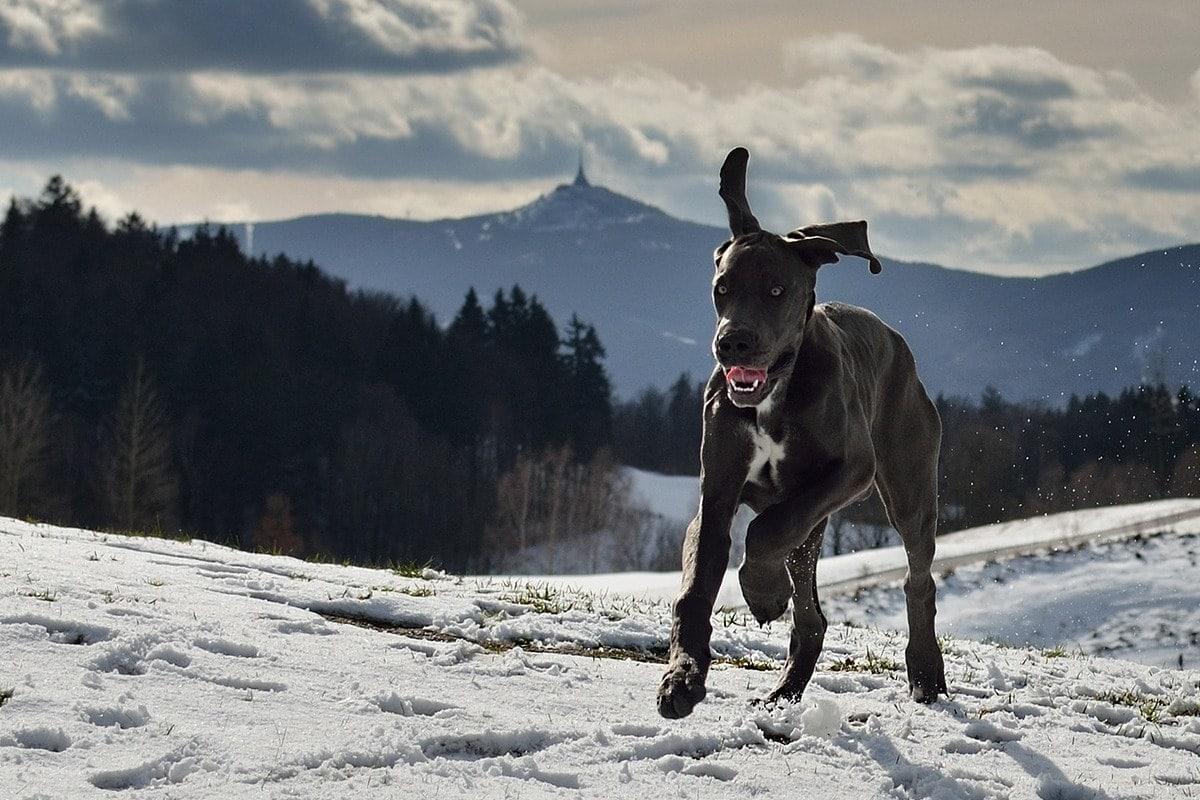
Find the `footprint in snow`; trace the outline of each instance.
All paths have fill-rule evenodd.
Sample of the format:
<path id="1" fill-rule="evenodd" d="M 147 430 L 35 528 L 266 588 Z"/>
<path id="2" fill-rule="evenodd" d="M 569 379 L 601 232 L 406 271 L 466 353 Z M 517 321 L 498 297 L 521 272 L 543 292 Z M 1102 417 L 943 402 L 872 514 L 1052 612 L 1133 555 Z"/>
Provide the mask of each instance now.
<path id="1" fill-rule="evenodd" d="M 276 631 L 283 634 L 291 634 L 296 633 L 322 636 L 335 634 L 337 632 L 322 621 L 318 622 L 302 620 L 299 621 L 286 619 L 279 622 L 276 626 Z"/>
<path id="2" fill-rule="evenodd" d="M 967 724 L 964 730 L 965 735 L 975 740 L 996 743 L 1002 743 L 1016 741 L 1022 738 L 1022 734 L 1016 731 L 1001 727 L 985 720 L 976 720 Z"/>
<path id="3" fill-rule="evenodd" d="M 151 717 L 145 706 L 132 707 L 122 706 L 90 706 L 79 709 L 80 717 L 86 722 L 95 726 L 108 728 L 115 727 L 123 730 L 141 727 L 147 724 Z"/>
<path id="4" fill-rule="evenodd" d="M 215 654 L 243 658 L 257 658 L 260 654 L 258 648 L 252 645 L 234 642 L 220 638 L 199 637 L 193 640 L 193 645 L 198 648 Z"/>
<path id="5" fill-rule="evenodd" d="M 33 614 L 26 614 L 0 618 L 0 624 L 24 625 L 42 628 L 49 636 L 50 641 L 61 644 L 80 645 L 91 645 L 112 639 L 115 634 L 113 630 L 99 625 Z"/>
<path id="6" fill-rule="evenodd" d="M 402 696 L 394 692 L 378 696 L 373 702 L 382 711 L 403 716 L 437 716 L 444 712 L 455 710 L 461 710 L 461 707 L 448 703 L 411 696 Z"/>
<path id="7" fill-rule="evenodd" d="M 734 779 L 738 774 L 737 770 L 725 765 L 704 761 L 698 762 L 677 756 L 664 756 L 656 761 L 656 766 L 662 771 L 668 773 L 676 772 L 685 775 L 712 778 L 724 782 Z"/>
<path id="8" fill-rule="evenodd" d="M 11 735 L 0 736 L 0 747 L 15 747 L 48 751 L 54 753 L 62 752 L 71 746 L 73 740 L 60 728 L 36 727 L 15 730 Z"/>

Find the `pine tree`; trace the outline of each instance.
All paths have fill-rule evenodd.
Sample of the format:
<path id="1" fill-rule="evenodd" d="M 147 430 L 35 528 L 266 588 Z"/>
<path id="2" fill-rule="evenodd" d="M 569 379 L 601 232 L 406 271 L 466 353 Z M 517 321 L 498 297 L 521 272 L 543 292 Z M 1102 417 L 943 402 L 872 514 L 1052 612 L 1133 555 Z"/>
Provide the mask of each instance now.
<path id="1" fill-rule="evenodd" d="M 611 398 L 611 384 L 603 363 L 605 350 L 594 327 L 584 323 L 574 314 L 568 324 L 563 344 L 565 348 L 564 359 L 569 377 L 567 400 L 570 434 L 574 452 L 582 461 L 589 461 L 597 449 L 610 443 L 612 423 Z"/>

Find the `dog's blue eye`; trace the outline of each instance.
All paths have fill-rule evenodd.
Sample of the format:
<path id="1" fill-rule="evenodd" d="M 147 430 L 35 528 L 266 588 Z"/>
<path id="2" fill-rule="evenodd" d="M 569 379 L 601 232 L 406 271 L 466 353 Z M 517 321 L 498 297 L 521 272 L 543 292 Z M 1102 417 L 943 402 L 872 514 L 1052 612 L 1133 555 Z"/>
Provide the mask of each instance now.
<path id="1" fill-rule="evenodd" d="M 778 297 L 782 295 L 785 289 L 781 286 L 775 285 L 770 290 L 770 295 L 773 297 Z"/>

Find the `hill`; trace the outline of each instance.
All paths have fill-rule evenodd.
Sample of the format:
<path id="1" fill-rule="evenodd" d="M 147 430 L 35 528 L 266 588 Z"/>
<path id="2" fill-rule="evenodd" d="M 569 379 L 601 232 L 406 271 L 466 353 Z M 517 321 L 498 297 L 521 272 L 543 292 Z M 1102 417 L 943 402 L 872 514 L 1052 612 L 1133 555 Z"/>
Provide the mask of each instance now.
<path id="1" fill-rule="evenodd" d="M 924 708 L 905 698 L 901 637 L 880 630 L 833 625 L 812 686 L 801 704 L 763 708 L 750 702 L 770 689 L 786 647 L 786 626 L 749 627 L 735 615 L 716 616 L 710 696 L 689 719 L 669 723 L 657 717 L 653 701 L 669 624 L 666 604 L 529 585 L 460 579 L 421 569 L 371 570 L 244 553 L 213 544 L 126 537 L 0 519 L 0 652 L 0 782 L 21 797 L 101 798 L 132 789 L 138 796 L 383 798 L 406 794 L 422 797 L 708 797 L 782 796 L 828 800 L 895 797 L 1050 798 L 1162 797 L 1196 790 L 1200 738 L 1195 671 L 1158 670 L 1127 662 L 946 639 L 947 671 L 953 697 Z"/>
<path id="2" fill-rule="evenodd" d="M 583 176 L 514 211 L 427 222 L 341 214 L 319 215 L 253 225 L 253 252 L 279 252 L 314 261 L 353 286 L 416 295 L 448 322 L 470 286 L 485 294 L 518 283 L 537 294 L 559 320 L 575 312 L 598 326 L 618 391 L 626 396 L 650 384 L 664 386 L 685 369 L 698 378 L 712 371 L 709 349 L 713 320 L 709 285 L 713 248 L 727 237 L 726 230 L 677 219 L 652 206 L 591 184 Z M 1006 278 L 885 257 L 883 274 L 874 276 L 853 259 L 821 270 L 817 299 L 838 300 L 869 307 L 907 336 L 916 354 L 923 378 L 934 392 L 975 396 L 989 383 L 1011 398 L 1061 400 L 1066 394 L 1118 389 L 1157 374 L 1174 384 L 1196 381 L 1200 343 L 1200 245 L 1186 245 L 1136 255 L 1077 272 L 1038 278 Z M 231 229 L 246 244 L 246 227 L 235 222 Z"/>

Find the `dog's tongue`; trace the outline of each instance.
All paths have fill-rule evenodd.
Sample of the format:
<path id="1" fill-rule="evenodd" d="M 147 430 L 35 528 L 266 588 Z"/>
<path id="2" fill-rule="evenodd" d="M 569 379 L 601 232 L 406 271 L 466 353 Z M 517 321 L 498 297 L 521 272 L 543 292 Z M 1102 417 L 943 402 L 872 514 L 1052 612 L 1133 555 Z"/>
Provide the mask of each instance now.
<path id="1" fill-rule="evenodd" d="M 727 379 L 740 383 L 752 383 L 756 381 L 765 381 L 767 376 L 767 371 L 764 369 L 757 369 L 738 366 L 733 366 L 726 370 Z"/>

